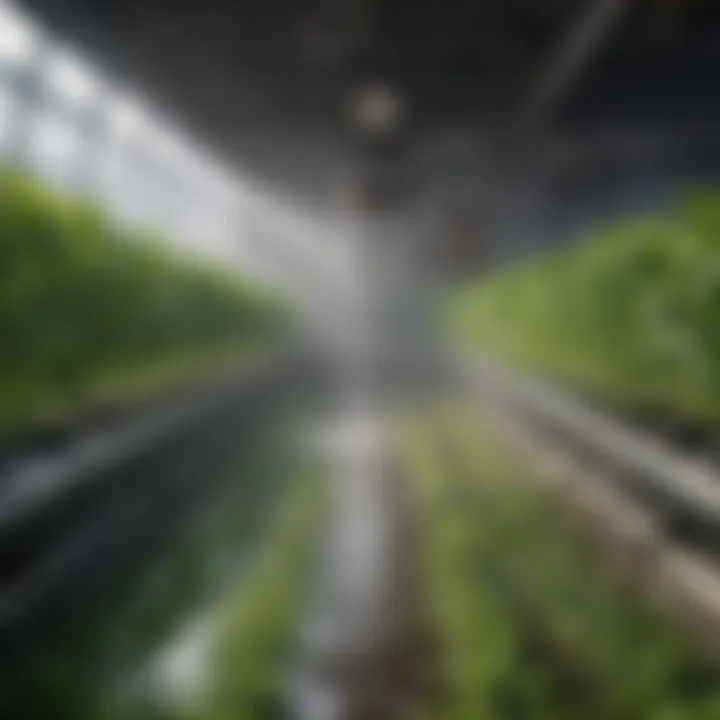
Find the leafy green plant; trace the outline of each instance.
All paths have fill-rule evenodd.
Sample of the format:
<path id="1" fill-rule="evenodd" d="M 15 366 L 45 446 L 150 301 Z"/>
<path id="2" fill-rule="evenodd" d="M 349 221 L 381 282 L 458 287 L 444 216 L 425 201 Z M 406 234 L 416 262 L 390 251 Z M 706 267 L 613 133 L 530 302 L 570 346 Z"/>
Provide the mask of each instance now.
<path id="1" fill-rule="evenodd" d="M 155 238 L 119 229 L 90 201 L 61 198 L 28 177 L 13 170 L 0 170 L 0 425 L 0 435 L 16 434 L 39 425 L 61 421 L 101 405 L 132 401 L 179 382 L 230 366 L 264 343 L 282 327 L 288 312 L 267 289 L 236 272 L 172 252 Z"/>
<path id="2" fill-rule="evenodd" d="M 214 690 L 208 707 L 202 710 L 198 716 L 203 720 L 254 720 L 281 716 L 284 699 L 284 684 L 288 660 L 299 630 L 318 519 L 324 493 L 320 477 L 309 475 L 298 480 L 286 498 L 265 549 L 247 582 L 240 589 L 239 596 L 230 602 L 222 627 L 215 662 Z"/>
<path id="3" fill-rule="evenodd" d="M 409 430 L 405 458 L 423 500 L 427 574 L 445 650 L 444 695 L 428 715 L 443 718 L 550 718 L 583 719 L 710 718 L 720 710 L 716 668 L 702 657 L 671 624 L 615 582 L 561 515 L 550 496 L 530 479 L 534 469 L 522 466 L 493 435 L 491 428 L 454 409 L 432 416 Z"/>
<path id="4" fill-rule="evenodd" d="M 618 405 L 695 423 L 717 424 L 720 420 L 720 261 L 717 251 L 720 240 L 720 195 L 716 190 L 692 193 L 675 217 L 641 219 L 618 224 L 578 245 L 474 281 L 451 298 L 447 307 L 446 322 L 455 341 L 506 361 L 532 368 L 599 395 Z"/>

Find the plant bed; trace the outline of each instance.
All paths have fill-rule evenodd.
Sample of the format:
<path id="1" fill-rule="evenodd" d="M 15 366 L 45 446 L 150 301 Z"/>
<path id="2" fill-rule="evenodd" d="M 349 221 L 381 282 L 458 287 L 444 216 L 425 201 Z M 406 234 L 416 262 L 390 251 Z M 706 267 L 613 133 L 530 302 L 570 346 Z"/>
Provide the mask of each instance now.
<path id="1" fill-rule="evenodd" d="M 293 483 L 278 511 L 263 548 L 246 581 L 242 583 L 236 596 L 229 599 L 222 614 L 217 644 L 213 658 L 213 680 L 206 704 L 190 716 L 197 720 L 258 720 L 284 717 L 288 711 L 287 698 L 289 675 L 299 639 L 302 616 L 306 609 L 317 537 L 318 522 L 324 502 L 325 491 L 319 468 L 309 468 Z"/>
<path id="2" fill-rule="evenodd" d="M 672 215 L 623 222 L 573 247 L 506 268 L 469 284 L 449 300 L 445 320 L 454 342 L 516 366 L 528 368 L 579 390 L 630 417 L 649 418 L 683 441 L 687 435 L 713 435 L 720 426 L 720 270 L 717 253 L 720 241 L 720 192 L 709 191 L 692 193 Z"/>
<path id="3" fill-rule="evenodd" d="M 407 453 L 425 499 L 428 557 L 439 627 L 444 628 L 446 653 L 445 696 L 434 717 L 596 718 L 714 718 L 720 711 L 717 667 L 660 614 L 614 580 L 551 499 L 528 479 L 532 472 L 493 439 L 492 431 L 453 409 L 413 430 Z"/>
<path id="4" fill-rule="evenodd" d="M 61 198 L 17 171 L 1 170 L 0 175 L 0 417 L 0 441 L 6 446 L 27 436 L 48 437 L 91 420 L 238 366 L 267 345 L 287 322 L 286 308 L 266 287 L 225 267 L 221 268 L 197 256 L 181 256 L 149 235 L 121 230 L 88 201 Z"/>
<path id="5" fill-rule="evenodd" d="M 218 616 L 219 638 L 218 652 L 229 640 L 239 605 L 258 590 L 266 559 L 273 554 L 280 528 L 297 521 L 301 504 L 307 512 L 319 512 L 320 481 L 292 439 L 295 419 L 269 418 L 249 442 L 240 437 L 218 463 L 204 465 L 204 476 L 194 475 L 189 506 L 175 519 L 177 508 L 166 508 L 159 519 L 163 533 L 150 544 L 144 536 L 132 557 L 107 569 L 108 577 L 92 594 L 83 592 L 81 582 L 75 589 L 75 598 L 60 623 L 53 624 L 52 632 L 31 636 L 4 658 L 2 716 L 66 718 L 81 720 L 185 717 L 197 707 L 173 711 L 159 695 L 155 673 L 161 656 L 185 625 L 199 614 Z M 293 529 L 293 561 L 309 538 Z M 299 585 L 281 599 L 301 603 Z M 292 563 L 287 572 L 301 574 L 301 568 Z"/>

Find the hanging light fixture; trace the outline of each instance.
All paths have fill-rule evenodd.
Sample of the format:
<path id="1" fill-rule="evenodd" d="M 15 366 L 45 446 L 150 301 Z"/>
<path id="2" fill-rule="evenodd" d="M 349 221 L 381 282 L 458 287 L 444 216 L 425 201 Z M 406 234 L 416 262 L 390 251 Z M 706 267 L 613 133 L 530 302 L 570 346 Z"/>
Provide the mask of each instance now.
<path id="1" fill-rule="evenodd" d="M 404 113 L 404 106 L 403 99 L 399 91 L 387 83 L 378 82 L 365 85 L 359 88 L 352 97 L 351 106 L 351 114 L 352 122 L 356 130 L 366 137 L 379 139 L 393 135 L 402 125 Z"/>

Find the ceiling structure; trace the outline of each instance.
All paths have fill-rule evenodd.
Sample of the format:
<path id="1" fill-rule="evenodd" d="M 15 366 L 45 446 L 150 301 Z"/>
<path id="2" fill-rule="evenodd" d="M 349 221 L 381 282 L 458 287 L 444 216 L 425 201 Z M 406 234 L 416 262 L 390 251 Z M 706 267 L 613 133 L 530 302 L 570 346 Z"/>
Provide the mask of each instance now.
<path id="1" fill-rule="evenodd" d="M 368 77 L 381 78 L 398 86 L 410 100 L 412 116 L 423 128 L 449 119 L 497 117 L 510 109 L 525 89 L 535 68 L 542 62 L 568 21 L 567 3 L 534 4 L 523 0 L 496 2 L 409 0 L 203 0 L 104 0 L 24 0 L 26 4 L 62 34 L 83 46 L 103 64 L 143 88 L 220 151 L 249 169 L 298 185 L 326 176 L 342 158 L 346 138 L 348 101 L 355 86 Z"/>
<path id="2" fill-rule="evenodd" d="M 577 187 L 578 167 L 592 178 L 602 175 L 608 165 L 678 156 L 686 163 L 694 151 L 707 160 L 717 150 L 714 129 L 720 121 L 720 100 L 714 87 L 720 74 L 720 14 L 713 0 L 193 0 L 25 0 L 21 3 L 116 76 L 138 86 L 231 164 L 314 205 L 331 202 L 342 181 L 355 147 L 348 112 L 350 97 L 365 82 L 382 81 L 397 89 L 407 106 L 403 135 L 410 163 L 426 168 L 417 175 L 437 180 L 431 194 L 450 195 L 481 167 L 497 170 L 518 163 L 537 181 L 562 193 Z"/>

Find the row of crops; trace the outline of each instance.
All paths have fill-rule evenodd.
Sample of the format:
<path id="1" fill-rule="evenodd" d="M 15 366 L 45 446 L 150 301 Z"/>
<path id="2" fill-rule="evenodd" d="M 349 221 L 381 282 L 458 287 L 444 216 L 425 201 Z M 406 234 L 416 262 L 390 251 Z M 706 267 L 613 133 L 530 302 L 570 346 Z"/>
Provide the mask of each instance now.
<path id="1" fill-rule="evenodd" d="M 530 469 L 508 451 L 491 427 L 454 405 L 409 421 L 404 429 L 404 457 L 421 501 L 425 534 L 423 552 L 431 604 L 442 647 L 441 690 L 427 716 L 442 718 L 546 718 L 574 720 L 716 718 L 720 712 L 717 667 L 702 657 L 668 622 L 621 584 L 593 546 L 580 535 Z"/>
<path id="2" fill-rule="evenodd" d="M 0 715 L 82 720 L 175 720 L 188 717 L 210 720 L 276 717 L 281 709 L 310 581 L 314 548 L 324 503 L 323 469 L 298 441 L 296 419 L 277 417 L 248 443 L 237 438 L 235 456 L 218 468 L 209 467 L 203 481 L 219 485 L 209 498 L 199 501 L 197 512 L 163 542 L 149 547 L 139 561 L 122 565 L 99 595 L 83 600 L 37 647 L 31 642 L 2 659 Z"/>
<path id="3" fill-rule="evenodd" d="M 147 234 L 121 229 L 89 201 L 61 197 L 14 169 L 0 170 L 0 397 L 0 436 L 65 421 L 101 406 L 142 398 L 191 377 L 203 376 L 227 367 L 267 343 L 284 323 L 285 308 L 268 289 L 231 269 L 212 265 L 196 256 L 182 256 Z"/>
<path id="4" fill-rule="evenodd" d="M 606 399 L 620 407 L 645 412 L 677 421 L 714 425 L 720 419 L 720 194 L 711 190 L 695 192 L 682 200 L 671 214 L 621 222 L 568 249 L 559 250 L 480 279 L 458 292 L 449 302 L 447 320 L 454 338 L 489 356 L 538 371 Z"/>
<path id="5" fill-rule="evenodd" d="M 226 606 L 222 615 L 218 642 L 213 659 L 214 675 L 212 691 L 198 714 L 198 720 L 254 720 L 284 716 L 290 706 L 290 675 L 297 658 L 303 616 L 307 608 L 319 523 L 326 493 L 319 468 L 306 468 L 286 495 L 248 582 Z"/>

